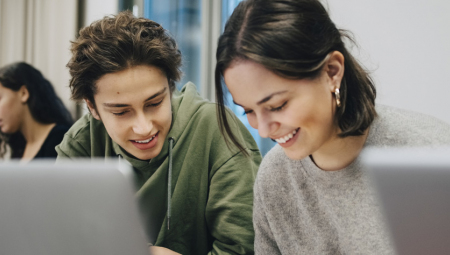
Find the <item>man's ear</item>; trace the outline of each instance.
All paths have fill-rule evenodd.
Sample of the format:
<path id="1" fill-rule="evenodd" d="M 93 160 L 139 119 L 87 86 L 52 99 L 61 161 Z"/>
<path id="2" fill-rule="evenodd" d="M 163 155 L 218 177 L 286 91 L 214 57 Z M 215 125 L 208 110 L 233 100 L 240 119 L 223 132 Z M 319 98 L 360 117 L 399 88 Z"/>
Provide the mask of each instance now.
<path id="1" fill-rule="evenodd" d="M 341 82 L 343 78 L 344 74 L 344 61 L 345 61 L 344 57 L 342 53 L 338 51 L 333 51 L 335 52 L 329 53 L 331 54 L 325 65 L 327 75 L 331 82 L 330 87 L 331 92 L 334 92 L 336 88 L 340 89 Z"/>
<path id="2" fill-rule="evenodd" d="M 100 116 L 97 111 L 95 105 L 90 101 L 86 99 L 85 100 L 86 104 L 90 112 L 95 119 L 100 120 L 101 120 Z"/>
<path id="3" fill-rule="evenodd" d="M 26 104 L 29 98 L 29 92 L 26 86 L 24 85 L 23 84 L 19 90 L 20 96 L 20 101 L 24 104 Z"/>

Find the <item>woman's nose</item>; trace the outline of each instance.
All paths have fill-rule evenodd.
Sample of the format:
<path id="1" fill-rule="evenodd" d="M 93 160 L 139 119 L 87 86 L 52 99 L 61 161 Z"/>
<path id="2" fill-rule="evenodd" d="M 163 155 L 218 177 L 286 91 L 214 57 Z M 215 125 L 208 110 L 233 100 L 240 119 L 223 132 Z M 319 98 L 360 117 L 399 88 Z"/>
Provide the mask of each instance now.
<path id="1" fill-rule="evenodd" d="M 270 137 L 271 134 L 276 130 L 279 125 L 276 121 L 274 121 L 271 117 L 266 114 L 261 114 L 258 118 L 256 122 L 259 135 L 264 138 Z"/>

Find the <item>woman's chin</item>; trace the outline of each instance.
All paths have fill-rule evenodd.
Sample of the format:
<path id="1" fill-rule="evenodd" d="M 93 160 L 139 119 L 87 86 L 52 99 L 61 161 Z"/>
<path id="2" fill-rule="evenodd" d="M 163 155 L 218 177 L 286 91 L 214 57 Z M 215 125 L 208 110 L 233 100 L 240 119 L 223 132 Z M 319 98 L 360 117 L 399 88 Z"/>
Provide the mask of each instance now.
<path id="1" fill-rule="evenodd" d="M 293 160 L 300 160 L 310 155 L 306 151 L 296 148 L 298 149 L 295 149 L 290 147 L 288 148 L 283 148 L 283 150 L 288 158 L 292 159 Z"/>
<path id="2" fill-rule="evenodd" d="M 14 134 L 14 133 L 18 131 L 13 131 L 7 127 L 6 126 L 4 127 L 0 127 L 1 134 L 2 133 L 8 135 Z"/>

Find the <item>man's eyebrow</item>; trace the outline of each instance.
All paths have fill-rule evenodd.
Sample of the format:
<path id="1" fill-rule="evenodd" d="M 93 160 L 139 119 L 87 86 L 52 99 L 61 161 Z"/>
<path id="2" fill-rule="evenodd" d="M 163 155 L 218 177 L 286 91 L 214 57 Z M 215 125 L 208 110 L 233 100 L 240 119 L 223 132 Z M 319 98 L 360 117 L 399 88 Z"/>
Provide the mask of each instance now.
<path id="1" fill-rule="evenodd" d="M 131 106 L 129 104 L 111 103 L 104 103 L 102 104 L 106 107 L 114 107 L 118 108 Z M 165 92 L 167 88 L 168 87 L 164 87 L 164 88 L 156 93 L 145 100 L 145 102 L 149 101 L 159 96 Z"/>
<path id="2" fill-rule="evenodd" d="M 164 87 L 163 89 L 151 96 L 145 100 L 145 102 L 149 101 L 159 96 L 165 92 L 167 88 L 168 87 Z"/>
<path id="3" fill-rule="evenodd" d="M 258 103 L 257 101 L 257 105 L 263 104 L 264 103 L 270 100 L 273 96 L 281 94 L 288 92 L 286 89 L 285 91 L 281 91 L 273 93 L 259 101 Z M 233 103 L 239 106 L 243 107 L 243 106 L 237 103 L 233 100 Z"/>

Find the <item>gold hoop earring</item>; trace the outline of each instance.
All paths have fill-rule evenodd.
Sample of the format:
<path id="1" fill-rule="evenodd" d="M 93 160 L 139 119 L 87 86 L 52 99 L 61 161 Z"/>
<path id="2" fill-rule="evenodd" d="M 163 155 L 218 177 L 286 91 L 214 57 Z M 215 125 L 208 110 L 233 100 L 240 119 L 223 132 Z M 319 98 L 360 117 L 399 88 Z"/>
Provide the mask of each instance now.
<path id="1" fill-rule="evenodd" d="M 341 106 L 340 93 L 339 89 L 337 87 L 335 90 L 336 103 L 337 107 L 340 107 Z"/>

